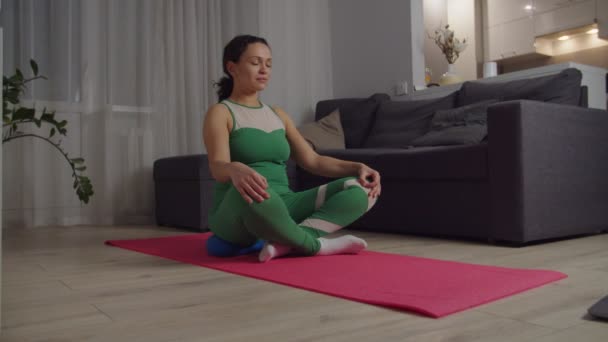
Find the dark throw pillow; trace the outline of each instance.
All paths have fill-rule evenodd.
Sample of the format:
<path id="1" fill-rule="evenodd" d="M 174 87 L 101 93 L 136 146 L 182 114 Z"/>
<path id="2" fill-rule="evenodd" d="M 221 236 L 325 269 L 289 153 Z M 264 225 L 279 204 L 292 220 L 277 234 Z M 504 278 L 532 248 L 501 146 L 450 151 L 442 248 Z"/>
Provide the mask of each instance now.
<path id="1" fill-rule="evenodd" d="M 456 92 L 445 97 L 426 100 L 402 101 L 391 101 L 383 102 L 377 112 L 375 121 L 369 136 L 365 142 L 364 147 L 371 148 L 385 147 L 392 148 L 406 148 L 411 145 L 412 140 L 427 133 L 430 129 L 431 121 L 435 112 L 444 109 L 450 109 L 454 107 Z"/>
<path id="2" fill-rule="evenodd" d="M 431 130 L 424 135 L 415 139 L 411 143 L 412 146 L 436 146 L 447 145 L 476 144 L 481 142 L 487 134 L 487 109 L 491 105 L 499 101 L 495 99 L 492 99 L 448 110 L 438 110 L 433 117 L 431 124 Z"/>
<path id="3" fill-rule="evenodd" d="M 339 107 L 340 113 L 340 120 L 344 131 L 345 143 L 346 148 L 361 148 L 370 131 L 372 125 L 379 105 L 390 98 L 387 94 L 374 94 L 368 98 L 347 103 Z"/>

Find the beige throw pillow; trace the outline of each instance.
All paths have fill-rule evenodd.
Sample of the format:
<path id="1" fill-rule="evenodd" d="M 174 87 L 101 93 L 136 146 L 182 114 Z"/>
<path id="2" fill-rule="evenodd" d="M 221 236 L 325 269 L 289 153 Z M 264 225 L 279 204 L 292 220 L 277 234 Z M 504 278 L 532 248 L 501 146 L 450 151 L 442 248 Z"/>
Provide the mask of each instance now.
<path id="1" fill-rule="evenodd" d="M 340 113 L 338 108 L 331 113 L 320 120 L 315 122 L 304 124 L 298 128 L 299 131 L 303 136 L 315 150 L 324 149 L 344 149 L 345 147 L 344 132 L 340 120 Z"/>

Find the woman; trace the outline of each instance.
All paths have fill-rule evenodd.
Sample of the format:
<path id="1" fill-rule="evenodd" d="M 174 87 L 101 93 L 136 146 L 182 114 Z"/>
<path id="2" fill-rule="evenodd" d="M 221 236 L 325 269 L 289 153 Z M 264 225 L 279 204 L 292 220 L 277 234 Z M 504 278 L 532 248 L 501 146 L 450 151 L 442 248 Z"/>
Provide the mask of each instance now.
<path id="1" fill-rule="evenodd" d="M 263 262 L 288 254 L 323 255 L 357 253 L 367 247 L 366 241 L 351 235 L 330 239 L 322 237 L 344 227 L 356 220 L 374 205 L 381 191 L 379 173 L 366 165 L 318 155 L 299 133 L 290 117 L 282 109 L 268 106 L 259 101 L 259 92 L 265 89 L 270 79 L 272 67 L 271 49 L 265 39 L 244 34 L 236 37 L 225 46 L 223 58 L 223 68 L 225 75 L 218 84 L 219 103 L 212 106 L 206 114 L 203 132 L 211 173 L 215 180 L 214 199 L 210 212 L 209 226 L 214 235 L 208 242 L 210 255 L 234 255 L 255 250 L 261 241 L 265 242 L 259 254 L 259 260 Z M 301 192 L 294 192 L 289 189 L 285 162 L 291 156 L 303 168 L 312 173 L 332 178 L 343 177 L 327 184 Z M 217 243 L 230 250 L 217 250 Z"/>

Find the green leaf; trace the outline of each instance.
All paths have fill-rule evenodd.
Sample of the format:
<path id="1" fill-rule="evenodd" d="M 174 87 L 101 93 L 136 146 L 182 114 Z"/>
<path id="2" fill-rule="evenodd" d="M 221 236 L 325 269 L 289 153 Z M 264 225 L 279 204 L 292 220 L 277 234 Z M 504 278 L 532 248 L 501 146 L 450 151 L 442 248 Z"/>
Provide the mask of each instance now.
<path id="1" fill-rule="evenodd" d="M 24 77 L 23 74 L 20 69 L 17 68 L 16 70 L 16 74 L 15 75 L 18 80 L 23 81 Z"/>
<path id="2" fill-rule="evenodd" d="M 15 112 L 13 116 L 13 120 L 33 120 L 35 117 L 35 109 L 31 108 L 23 107 L 19 107 Z"/>
<path id="3" fill-rule="evenodd" d="M 18 89 L 10 89 L 4 94 L 3 95 L 10 103 L 14 104 L 18 104 L 19 102 L 19 97 L 20 93 L 19 93 Z"/>
<path id="4" fill-rule="evenodd" d="M 55 134 L 56 133 L 55 128 L 52 128 L 50 132 L 49 138 L 53 137 Z"/>
<path id="5" fill-rule="evenodd" d="M 52 117 L 48 114 L 43 112 L 42 116 L 41 116 L 40 120 L 48 122 L 53 122 Z"/>
<path id="6" fill-rule="evenodd" d="M 86 170 L 86 166 L 82 166 L 80 167 L 79 167 L 74 168 L 78 171 L 84 171 Z"/>
<path id="7" fill-rule="evenodd" d="M 32 59 L 30 61 L 30 65 L 34 74 L 34 76 L 37 76 L 38 74 L 38 69 L 39 71 L 37 63 Z"/>
<path id="8" fill-rule="evenodd" d="M 9 82 L 13 87 L 17 87 L 18 85 L 22 85 L 22 83 L 19 74 L 21 73 L 18 68 L 16 72 L 16 73 L 9 78 Z"/>
<path id="9" fill-rule="evenodd" d="M 84 163 L 84 159 L 82 158 L 71 158 L 73 159 L 69 159 L 75 164 L 79 164 Z"/>

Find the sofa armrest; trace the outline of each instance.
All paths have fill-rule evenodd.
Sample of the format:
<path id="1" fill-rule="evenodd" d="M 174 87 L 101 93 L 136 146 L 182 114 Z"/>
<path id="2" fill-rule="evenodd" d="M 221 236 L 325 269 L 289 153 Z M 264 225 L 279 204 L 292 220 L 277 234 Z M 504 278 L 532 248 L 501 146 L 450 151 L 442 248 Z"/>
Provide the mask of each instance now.
<path id="1" fill-rule="evenodd" d="M 583 234 L 605 229 L 608 225 L 608 137 L 608 111 L 534 101 L 520 100 L 492 105 L 488 110 L 488 158 L 492 207 L 492 235 L 498 240 L 524 242 L 574 234 Z"/>
<path id="2" fill-rule="evenodd" d="M 154 162 L 153 171 L 155 187 L 155 213 L 157 225 L 173 226 L 201 230 L 207 229 L 208 221 L 208 211 L 211 205 L 214 180 L 210 174 L 207 157 L 203 154 L 170 157 L 158 159 Z"/>
<path id="3" fill-rule="evenodd" d="M 208 179 L 212 179 L 208 164 L 207 154 L 196 154 L 194 155 L 186 155 L 162 158 L 155 161 L 153 171 L 154 175 L 154 179 L 188 179 L 193 180 Z"/>

